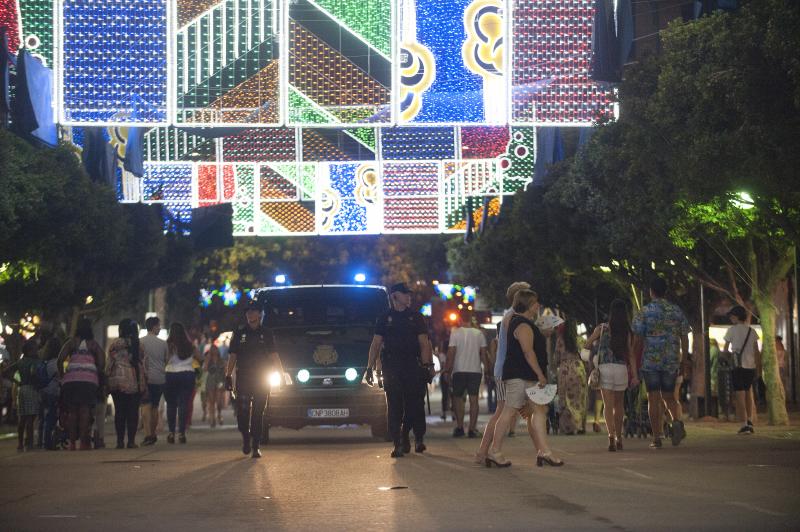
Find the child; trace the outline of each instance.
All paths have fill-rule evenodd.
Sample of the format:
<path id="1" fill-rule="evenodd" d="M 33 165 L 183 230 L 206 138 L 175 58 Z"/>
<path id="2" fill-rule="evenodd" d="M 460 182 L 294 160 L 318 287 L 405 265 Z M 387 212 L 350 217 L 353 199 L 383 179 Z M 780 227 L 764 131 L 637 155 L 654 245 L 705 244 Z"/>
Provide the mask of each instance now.
<path id="1" fill-rule="evenodd" d="M 34 340 L 28 340 L 23 345 L 22 350 L 23 356 L 18 362 L 14 378 L 17 388 L 16 402 L 18 418 L 18 451 L 33 450 L 33 442 L 34 422 L 39 410 L 40 395 L 36 385 L 36 374 L 39 363 L 38 354 L 38 343 Z"/>

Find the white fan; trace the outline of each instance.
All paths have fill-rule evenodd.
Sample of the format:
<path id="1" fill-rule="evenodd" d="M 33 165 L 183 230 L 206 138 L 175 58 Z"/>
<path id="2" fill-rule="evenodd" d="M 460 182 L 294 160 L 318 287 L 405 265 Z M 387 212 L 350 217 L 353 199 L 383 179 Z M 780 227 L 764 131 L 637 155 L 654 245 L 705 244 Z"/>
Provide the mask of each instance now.
<path id="1" fill-rule="evenodd" d="M 554 398 L 557 392 L 557 384 L 548 384 L 543 387 L 535 386 L 525 390 L 530 400 L 536 404 L 543 405 L 549 404 Z"/>

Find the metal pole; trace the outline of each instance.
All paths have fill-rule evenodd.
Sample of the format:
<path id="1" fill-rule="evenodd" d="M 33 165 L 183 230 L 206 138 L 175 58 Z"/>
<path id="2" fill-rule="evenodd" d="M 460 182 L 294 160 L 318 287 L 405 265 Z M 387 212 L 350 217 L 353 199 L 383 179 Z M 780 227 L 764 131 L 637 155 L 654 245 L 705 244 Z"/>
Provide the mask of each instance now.
<path id="1" fill-rule="evenodd" d="M 797 395 L 796 390 L 797 386 L 797 351 L 799 346 L 798 337 L 798 314 L 797 310 L 798 302 L 798 270 L 797 247 L 795 247 L 795 262 L 793 275 L 791 279 L 792 285 L 790 291 L 789 290 L 791 301 L 789 308 L 790 314 L 790 367 L 791 395 L 793 404 L 797 402 Z"/>
<path id="2" fill-rule="evenodd" d="M 705 300 L 704 291 L 704 286 L 700 283 L 700 298 L 701 324 L 703 332 L 704 363 L 705 383 L 704 416 L 711 415 L 710 411 L 711 395 L 711 371 L 710 348 L 709 327 L 706 318 Z"/>

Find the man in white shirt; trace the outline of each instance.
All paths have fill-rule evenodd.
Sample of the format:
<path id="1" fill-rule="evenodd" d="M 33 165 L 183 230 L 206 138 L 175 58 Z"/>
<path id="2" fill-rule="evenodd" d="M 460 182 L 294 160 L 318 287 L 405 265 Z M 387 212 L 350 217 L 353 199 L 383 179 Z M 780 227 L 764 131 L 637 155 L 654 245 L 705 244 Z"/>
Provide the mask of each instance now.
<path id="1" fill-rule="evenodd" d="M 754 403 L 752 399 L 752 386 L 755 379 L 761 372 L 761 354 L 757 342 L 759 338 L 755 330 L 747 324 L 747 312 L 742 306 L 736 306 L 727 313 L 733 325 L 726 331 L 724 351 L 732 353 L 734 358 L 734 368 L 732 372 L 732 384 L 735 394 L 735 402 L 737 418 L 744 424 L 737 433 L 742 434 L 754 434 L 754 429 L 752 421 Z"/>
<path id="2" fill-rule="evenodd" d="M 158 337 L 160 330 L 160 321 L 158 317 L 150 317 L 144 322 L 148 334 L 140 339 L 140 346 L 142 351 L 148 386 L 148 397 L 147 404 L 143 408 L 143 423 L 146 435 L 142 445 L 152 445 L 157 442 L 156 430 L 159 418 L 159 405 L 166 381 L 165 374 L 165 368 L 169 359 L 167 343 Z"/>
<path id="3" fill-rule="evenodd" d="M 462 326 L 460 315 L 456 324 L 451 332 L 448 350 L 446 373 L 451 376 L 453 407 L 457 425 L 453 433 L 453 437 L 463 437 L 465 433 L 464 428 L 465 406 L 465 394 L 469 394 L 470 408 L 470 421 L 467 435 L 471 438 L 479 436 L 476 427 L 479 410 L 478 399 L 483 366 L 488 375 L 492 375 L 488 362 L 486 337 L 473 322 L 467 327 Z"/>

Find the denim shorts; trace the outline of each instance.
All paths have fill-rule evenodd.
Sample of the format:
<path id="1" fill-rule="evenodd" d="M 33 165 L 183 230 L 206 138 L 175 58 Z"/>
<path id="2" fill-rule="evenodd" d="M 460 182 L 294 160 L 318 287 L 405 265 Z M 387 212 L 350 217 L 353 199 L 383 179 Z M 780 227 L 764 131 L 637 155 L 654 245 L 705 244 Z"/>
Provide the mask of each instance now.
<path id="1" fill-rule="evenodd" d="M 154 406 L 158 406 L 161 398 L 164 391 L 164 384 L 148 384 L 148 403 Z"/>
<path id="2" fill-rule="evenodd" d="M 641 370 L 641 376 L 645 383 L 648 392 L 660 391 L 663 392 L 673 392 L 675 388 L 678 374 L 677 370 L 673 371 L 657 370 L 649 371 Z"/>

